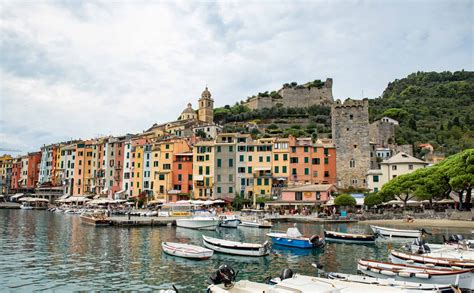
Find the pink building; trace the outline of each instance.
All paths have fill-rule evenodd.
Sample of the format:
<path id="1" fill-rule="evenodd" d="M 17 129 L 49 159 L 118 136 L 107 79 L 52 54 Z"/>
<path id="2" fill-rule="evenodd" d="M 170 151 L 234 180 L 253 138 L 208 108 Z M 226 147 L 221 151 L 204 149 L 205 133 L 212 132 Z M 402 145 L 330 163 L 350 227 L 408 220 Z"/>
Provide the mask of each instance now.
<path id="1" fill-rule="evenodd" d="M 305 184 L 303 185 L 297 185 L 283 189 L 281 195 L 281 199 L 274 201 L 266 203 L 266 205 L 273 206 L 317 206 L 329 201 L 331 194 L 338 190 L 334 184 Z"/>

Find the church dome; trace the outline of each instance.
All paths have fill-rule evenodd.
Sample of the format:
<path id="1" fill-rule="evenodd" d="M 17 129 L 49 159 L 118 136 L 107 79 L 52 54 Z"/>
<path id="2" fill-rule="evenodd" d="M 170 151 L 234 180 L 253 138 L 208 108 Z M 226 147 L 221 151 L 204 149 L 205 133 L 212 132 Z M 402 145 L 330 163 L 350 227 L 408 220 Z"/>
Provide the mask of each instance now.
<path id="1" fill-rule="evenodd" d="M 194 114 L 195 112 L 196 111 L 192 109 L 192 105 L 193 104 L 189 103 L 187 104 L 187 108 L 185 108 L 182 112 L 182 114 Z"/>
<path id="2" fill-rule="evenodd" d="M 202 93 L 201 96 L 203 98 L 211 98 L 211 95 L 210 90 L 209 92 L 207 85 L 205 89 Z"/>

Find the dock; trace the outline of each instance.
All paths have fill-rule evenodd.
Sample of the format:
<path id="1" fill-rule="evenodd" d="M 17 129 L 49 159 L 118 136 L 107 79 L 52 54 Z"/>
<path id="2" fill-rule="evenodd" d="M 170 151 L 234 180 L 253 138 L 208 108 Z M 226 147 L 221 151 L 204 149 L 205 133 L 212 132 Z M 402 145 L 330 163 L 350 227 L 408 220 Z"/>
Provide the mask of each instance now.
<path id="1" fill-rule="evenodd" d="M 20 209 L 21 204 L 13 202 L 0 202 L 0 209 Z"/>
<path id="2" fill-rule="evenodd" d="M 111 221 L 111 226 L 131 227 L 150 226 L 176 226 L 176 217 L 145 217 L 131 216 L 130 219 L 126 216 L 113 216 L 108 219 Z"/>

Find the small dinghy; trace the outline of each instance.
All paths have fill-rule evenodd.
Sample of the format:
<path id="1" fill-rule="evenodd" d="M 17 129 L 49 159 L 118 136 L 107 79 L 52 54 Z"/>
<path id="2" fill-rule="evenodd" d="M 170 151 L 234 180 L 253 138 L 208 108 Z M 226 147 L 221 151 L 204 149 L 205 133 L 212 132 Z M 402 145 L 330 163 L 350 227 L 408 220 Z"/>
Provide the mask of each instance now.
<path id="1" fill-rule="evenodd" d="M 272 224 L 269 221 L 261 219 L 256 219 L 254 220 L 242 220 L 239 226 L 243 227 L 260 228 L 266 229 L 271 228 L 272 228 Z"/>
<path id="2" fill-rule="evenodd" d="M 391 237 L 400 238 L 419 238 L 421 237 L 423 233 L 427 232 L 423 230 L 425 229 L 417 230 L 406 230 L 391 228 L 370 225 L 371 228 L 375 234 L 379 234 L 386 237 L 393 238 Z"/>
<path id="3" fill-rule="evenodd" d="M 257 292 L 274 293 L 368 293 L 378 293 L 382 292 L 386 293 L 405 292 L 424 292 L 416 290 L 406 290 L 401 288 L 343 281 L 295 274 L 289 269 L 285 269 L 280 277 L 272 279 L 271 283 L 259 283 L 246 280 L 235 281 L 237 273 L 228 265 L 222 265 L 210 276 L 208 281 L 211 285 L 207 288 L 207 292 L 216 293 L 253 293 Z"/>
<path id="4" fill-rule="evenodd" d="M 213 255 L 213 251 L 199 246 L 181 243 L 167 242 L 162 242 L 162 248 L 164 252 L 170 255 L 186 258 L 193 259 L 197 259 L 201 260 L 208 259 Z"/>
<path id="5" fill-rule="evenodd" d="M 233 215 L 224 215 L 219 217 L 220 221 L 219 227 L 229 228 L 237 228 L 241 221 L 237 216 Z"/>
<path id="6" fill-rule="evenodd" d="M 325 244 L 324 240 L 318 235 L 313 235 L 310 237 L 306 237 L 302 235 L 296 227 L 288 228 L 286 233 L 282 232 L 273 232 L 265 234 L 271 238 L 273 243 L 280 245 L 301 248 L 310 248 L 323 247 Z"/>
<path id="7" fill-rule="evenodd" d="M 392 250 L 390 253 L 390 260 L 394 263 L 416 265 L 420 266 L 439 267 L 449 268 L 453 267 L 474 270 L 474 261 L 449 258 L 434 257 L 425 255 L 420 255 L 408 253 Z"/>
<path id="8" fill-rule="evenodd" d="M 256 257 L 268 255 L 270 252 L 270 244 L 267 240 L 264 244 L 247 243 L 227 240 L 209 237 L 202 234 L 203 242 L 204 246 L 215 251 L 223 253 L 236 255 L 247 256 L 254 256 Z"/>
<path id="9" fill-rule="evenodd" d="M 406 250 L 412 253 L 421 254 L 427 254 L 439 252 L 454 251 L 470 251 L 470 252 L 474 251 L 472 247 L 472 243 L 464 240 L 458 242 L 450 241 L 446 241 L 442 244 L 427 243 L 422 239 L 416 239 L 411 243 L 405 246 Z"/>
<path id="10" fill-rule="evenodd" d="M 351 283 L 368 284 L 380 286 L 381 290 L 385 287 L 393 287 L 403 289 L 409 291 L 416 290 L 437 292 L 444 293 L 452 293 L 459 292 L 457 288 L 449 284 L 429 284 L 409 282 L 404 280 L 403 281 L 399 281 L 392 279 L 370 277 L 362 275 L 356 275 L 337 273 L 332 272 L 327 274 L 327 277 L 330 279 L 348 282 Z"/>
<path id="11" fill-rule="evenodd" d="M 219 223 L 219 219 L 215 217 L 195 216 L 191 218 L 180 219 L 176 219 L 176 223 L 177 227 L 181 227 L 185 228 L 201 230 L 215 230 L 217 227 Z"/>
<path id="12" fill-rule="evenodd" d="M 459 286 L 458 287 L 472 290 L 474 287 L 472 281 L 472 277 L 471 270 L 467 269 L 446 269 L 421 267 L 417 266 L 412 266 L 404 264 L 399 264 L 370 260 L 358 260 L 358 269 L 361 273 L 372 277 L 392 279 L 399 281 L 406 281 L 418 283 L 435 284 L 451 284 Z"/>
<path id="13" fill-rule="evenodd" d="M 376 235 L 353 234 L 348 233 L 344 233 L 332 231 L 324 231 L 325 240 L 327 241 L 340 242 L 351 243 L 355 243 L 366 244 L 375 243 L 376 237 Z"/>

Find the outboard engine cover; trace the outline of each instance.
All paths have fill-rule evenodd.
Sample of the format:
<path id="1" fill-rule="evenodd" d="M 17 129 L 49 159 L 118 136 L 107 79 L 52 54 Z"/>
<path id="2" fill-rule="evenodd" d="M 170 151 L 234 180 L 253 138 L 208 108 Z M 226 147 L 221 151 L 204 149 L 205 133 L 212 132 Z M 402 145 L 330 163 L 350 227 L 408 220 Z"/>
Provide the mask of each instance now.
<path id="1" fill-rule="evenodd" d="M 283 269 L 280 275 L 280 279 L 283 280 L 288 279 L 293 277 L 293 271 L 291 269 L 287 268 Z"/>
<path id="2" fill-rule="evenodd" d="M 220 284 L 224 284 L 225 288 L 231 285 L 235 280 L 237 274 L 232 267 L 226 264 L 223 264 L 213 273 L 209 276 L 208 283 L 216 285 Z"/>
<path id="3" fill-rule="evenodd" d="M 320 237 L 319 235 L 315 234 L 316 235 L 312 235 L 309 239 L 310 242 L 314 245 L 318 247 L 320 247 L 324 246 L 324 242 Z"/>

